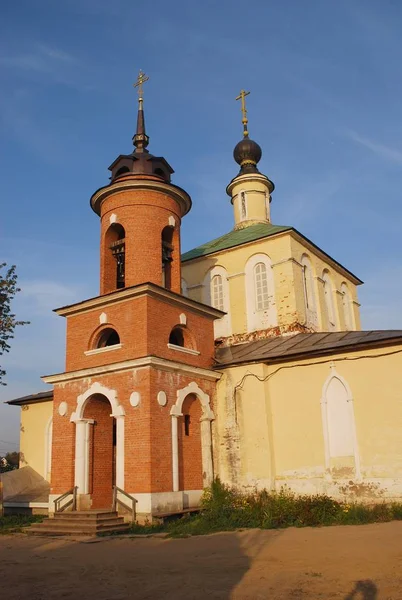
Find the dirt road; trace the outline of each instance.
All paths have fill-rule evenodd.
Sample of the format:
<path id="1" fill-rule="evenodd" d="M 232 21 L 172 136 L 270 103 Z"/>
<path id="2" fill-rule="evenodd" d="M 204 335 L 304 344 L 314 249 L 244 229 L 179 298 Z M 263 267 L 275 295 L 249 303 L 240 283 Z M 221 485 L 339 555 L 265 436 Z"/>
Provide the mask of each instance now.
<path id="1" fill-rule="evenodd" d="M 77 600 L 174 599 L 288 600 L 325 599 L 364 600 L 402 600 L 402 521 L 376 525 L 271 531 L 250 530 L 236 533 L 225 533 L 202 537 L 173 540 L 154 538 L 142 539 L 88 538 L 80 540 L 29 537 L 21 535 L 0 537 L 0 597 L 9 600 L 22 599 L 26 600 L 71 599 Z"/>

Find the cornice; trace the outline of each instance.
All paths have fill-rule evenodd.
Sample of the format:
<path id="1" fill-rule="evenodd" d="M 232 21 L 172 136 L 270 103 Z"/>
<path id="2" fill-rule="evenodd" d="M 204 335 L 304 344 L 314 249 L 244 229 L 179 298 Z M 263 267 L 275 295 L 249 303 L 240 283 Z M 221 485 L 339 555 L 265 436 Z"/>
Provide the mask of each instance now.
<path id="1" fill-rule="evenodd" d="M 111 184 L 98 189 L 91 197 L 90 202 L 92 209 L 100 216 L 102 203 L 110 196 L 116 193 L 132 190 L 151 190 L 165 193 L 172 197 L 179 205 L 182 217 L 191 210 L 192 202 L 190 196 L 181 188 L 173 184 L 159 181 L 144 179 L 130 179 L 132 180 L 116 181 Z"/>
<path id="2" fill-rule="evenodd" d="M 212 318 L 221 318 L 225 313 L 219 310 L 176 293 L 151 283 L 145 283 L 138 285 L 123 289 L 83 301 L 75 304 L 62 307 L 54 310 L 58 315 L 66 317 L 106 307 L 111 304 L 116 304 L 130 300 L 136 297 L 149 296 L 167 301 L 178 306 L 182 310 L 186 308 L 194 312 L 208 316 Z"/>
<path id="3" fill-rule="evenodd" d="M 54 384 L 66 383 L 72 381 L 85 378 L 113 373 L 149 367 L 170 372 L 175 372 L 187 376 L 192 375 L 215 381 L 221 378 L 221 373 L 213 370 L 196 367 L 173 361 L 152 356 L 148 356 L 140 358 L 124 361 L 107 365 L 89 368 L 40 377 L 45 383 Z"/>

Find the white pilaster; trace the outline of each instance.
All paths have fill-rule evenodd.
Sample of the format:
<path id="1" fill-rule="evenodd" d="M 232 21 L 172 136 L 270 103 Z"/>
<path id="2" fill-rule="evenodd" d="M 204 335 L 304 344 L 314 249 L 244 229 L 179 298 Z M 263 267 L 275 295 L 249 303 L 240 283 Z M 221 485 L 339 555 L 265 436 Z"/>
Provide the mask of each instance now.
<path id="1" fill-rule="evenodd" d="M 179 491 L 179 472 L 178 449 L 178 415 L 172 415 L 172 470 L 173 488 L 173 492 Z"/>
<path id="2" fill-rule="evenodd" d="M 125 442 L 124 415 L 115 417 L 116 419 L 116 485 L 124 490 L 125 472 Z"/>
<path id="3" fill-rule="evenodd" d="M 203 481 L 204 487 L 211 485 L 213 478 L 212 444 L 211 427 L 211 420 L 208 416 L 201 419 L 201 434 L 202 454 L 202 458 L 203 472 L 205 473 L 204 482 Z"/>

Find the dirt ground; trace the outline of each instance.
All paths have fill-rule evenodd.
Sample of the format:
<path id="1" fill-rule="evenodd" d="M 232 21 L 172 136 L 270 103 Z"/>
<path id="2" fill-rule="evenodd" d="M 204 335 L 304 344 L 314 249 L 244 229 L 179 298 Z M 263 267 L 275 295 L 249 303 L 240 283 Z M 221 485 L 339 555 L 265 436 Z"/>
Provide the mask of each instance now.
<path id="1" fill-rule="evenodd" d="M 157 538 L 85 538 L 81 539 L 30 537 L 20 534 L 0 537 L 0 597 L 9 600 L 19 599 L 30 600 L 64 599 L 93 600 L 158 599 L 229 599 L 233 600 L 290 599 L 398 600 L 402 599 L 402 521 L 383 524 L 360 526 L 295 529 L 272 531 L 251 530 L 174 540 Z"/>

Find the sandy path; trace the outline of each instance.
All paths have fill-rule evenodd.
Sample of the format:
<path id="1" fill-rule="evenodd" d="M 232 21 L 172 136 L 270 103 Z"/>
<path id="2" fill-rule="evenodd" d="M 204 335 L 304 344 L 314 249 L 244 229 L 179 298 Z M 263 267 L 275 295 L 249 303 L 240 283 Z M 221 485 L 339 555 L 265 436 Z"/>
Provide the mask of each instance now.
<path id="1" fill-rule="evenodd" d="M 0 537 L 0 597 L 5 599 L 44 600 L 53 599 L 124 600 L 128 598 L 143 599 L 254 599 L 292 599 L 397 600 L 402 600 L 402 521 L 365 526 L 269 531 L 253 530 L 177 540 L 132 538 L 128 539 L 100 538 L 79 540 L 29 537 L 21 535 Z"/>

